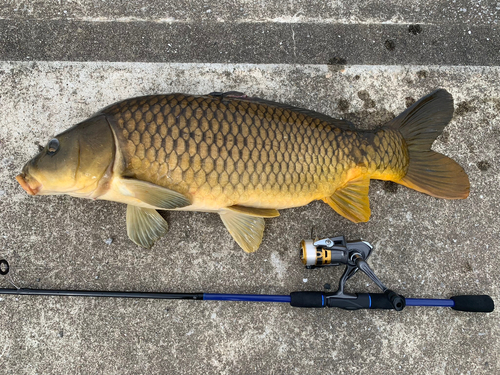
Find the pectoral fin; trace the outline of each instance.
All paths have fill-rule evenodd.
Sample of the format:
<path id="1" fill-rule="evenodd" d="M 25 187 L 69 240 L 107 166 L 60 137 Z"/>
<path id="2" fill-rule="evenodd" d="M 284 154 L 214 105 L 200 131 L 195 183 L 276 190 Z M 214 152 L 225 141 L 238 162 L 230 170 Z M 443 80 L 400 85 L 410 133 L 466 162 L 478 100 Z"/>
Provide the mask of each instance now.
<path id="1" fill-rule="evenodd" d="M 234 239 L 246 253 L 255 252 L 261 244 L 263 236 L 264 226 L 264 219 L 261 217 L 253 216 L 229 210 L 225 210 L 219 213 L 224 224 Z"/>
<path id="2" fill-rule="evenodd" d="M 128 205 L 126 214 L 127 234 L 132 241 L 138 245 L 147 248 L 151 248 L 155 242 L 167 232 L 168 228 L 168 224 L 158 212 L 154 209 L 138 207 L 132 205 Z"/>
<path id="3" fill-rule="evenodd" d="M 119 182 L 119 189 L 120 193 L 127 197 L 135 198 L 139 201 L 160 209 L 172 209 L 184 207 L 191 204 L 190 200 L 182 194 L 164 187 L 140 180 L 122 178 Z"/>
<path id="4" fill-rule="evenodd" d="M 368 196 L 370 180 L 366 178 L 360 178 L 350 181 L 344 186 L 336 191 L 332 196 L 323 198 L 323 201 L 330 205 L 336 212 L 355 223 L 368 221 L 371 213 Z"/>

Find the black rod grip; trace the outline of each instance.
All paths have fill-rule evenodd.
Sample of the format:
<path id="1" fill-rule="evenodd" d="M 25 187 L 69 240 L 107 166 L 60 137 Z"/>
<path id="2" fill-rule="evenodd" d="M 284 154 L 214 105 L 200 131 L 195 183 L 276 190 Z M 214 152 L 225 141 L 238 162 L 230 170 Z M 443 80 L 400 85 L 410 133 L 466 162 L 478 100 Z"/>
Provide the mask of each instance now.
<path id="1" fill-rule="evenodd" d="M 459 311 L 474 312 L 483 312 L 488 313 L 494 311 L 494 303 L 491 297 L 487 295 L 462 295 L 458 296 L 451 297 L 455 304 L 452 309 Z"/>
<path id="2" fill-rule="evenodd" d="M 327 303 L 328 307 L 334 307 L 349 310 L 370 309 L 370 295 L 367 293 L 360 293 L 351 296 L 347 298 L 346 297 L 340 298 L 336 298 L 333 295 L 331 298 L 327 298 Z"/>
<path id="3" fill-rule="evenodd" d="M 290 305 L 294 307 L 315 308 L 320 308 L 325 307 L 325 295 L 323 292 L 307 291 L 301 292 L 292 292 L 290 295 L 291 298 Z"/>

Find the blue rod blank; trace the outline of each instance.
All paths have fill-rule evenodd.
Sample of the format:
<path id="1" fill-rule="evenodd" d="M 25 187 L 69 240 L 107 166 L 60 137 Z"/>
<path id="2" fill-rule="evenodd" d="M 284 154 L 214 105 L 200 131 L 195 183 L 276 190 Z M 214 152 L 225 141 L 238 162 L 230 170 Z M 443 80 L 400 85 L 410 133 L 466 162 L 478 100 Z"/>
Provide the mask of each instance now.
<path id="1" fill-rule="evenodd" d="M 406 302 L 406 306 L 423 306 L 444 307 L 454 307 L 455 303 L 453 300 L 449 299 L 431 299 L 411 298 L 405 298 Z"/>

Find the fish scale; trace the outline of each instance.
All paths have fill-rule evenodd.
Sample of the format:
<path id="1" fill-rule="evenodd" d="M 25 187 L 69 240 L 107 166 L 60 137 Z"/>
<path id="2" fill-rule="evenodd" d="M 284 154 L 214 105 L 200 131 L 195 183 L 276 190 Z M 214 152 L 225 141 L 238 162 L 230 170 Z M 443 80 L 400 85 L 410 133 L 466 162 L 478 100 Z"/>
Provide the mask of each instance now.
<path id="1" fill-rule="evenodd" d="M 119 142 L 123 146 L 125 165 L 123 175 L 154 183 L 190 196 L 194 201 L 211 199 L 211 207 L 215 209 L 236 204 L 267 208 L 280 208 L 297 206 L 331 195 L 347 177 L 347 171 L 355 167 L 367 174 L 369 169 L 398 170 L 404 175 L 404 167 L 409 162 L 402 151 L 398 156 L 394 151 L 403 148 L 391 146 L 401 144 L 402 138 L 396 136 L 396 131 L 362 132 L 344 131 L 316 118 L 288 109 L 246 101 L 205 96 L 189 96 L 174 94 L 127 100 L 107 109 L 103 113 L 111 115 Z M 370 139 L 377 139 L 382 147 L 375 149 Z"/>

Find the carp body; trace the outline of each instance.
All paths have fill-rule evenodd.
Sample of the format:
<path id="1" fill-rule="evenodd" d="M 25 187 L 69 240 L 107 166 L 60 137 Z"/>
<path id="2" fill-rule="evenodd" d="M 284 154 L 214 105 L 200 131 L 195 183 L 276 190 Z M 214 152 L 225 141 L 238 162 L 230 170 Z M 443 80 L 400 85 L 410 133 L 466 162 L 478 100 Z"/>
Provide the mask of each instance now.
<path id="1" fill-rule="evenodd" d="M 368 194 L 370 179 L 389 180 L 438 198 L 456 199 L 467 198 L 469 191 L 469 180 L 463 169 L 452 159 L 431 150 L 432 143 L 452 118 L 454 108 L 452 96 L 446 90 L 437 90 L 417 102 L 383 127 L 372 130 L 358 130 L 348 121 L 335 119 L 319 113 L 251 97 L 235 92 L 194 96 L 179 94 L 145 96 L 122 101 L 108 107 L 50 140 L 45 148 L 24 166 L 22 173 L 15 178 L 30 195 L 68 194 L 75 197 L 108 200 L 127 204 L 127 232 L 131 240 L 142 247 L 151 247 L 168 229 L 167 223 L 156 210 L 186 210 L 218 213 L 235 241 L 247 252 L 254 252 L 261 244 L 264 228 L 264 219 L 279 216 L 278 210 L 305 205 L 315 200 L 323 200 L 341 215 L 354 222 L 368 222 L 370 215 Z"/>

